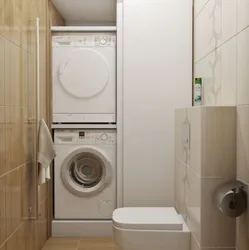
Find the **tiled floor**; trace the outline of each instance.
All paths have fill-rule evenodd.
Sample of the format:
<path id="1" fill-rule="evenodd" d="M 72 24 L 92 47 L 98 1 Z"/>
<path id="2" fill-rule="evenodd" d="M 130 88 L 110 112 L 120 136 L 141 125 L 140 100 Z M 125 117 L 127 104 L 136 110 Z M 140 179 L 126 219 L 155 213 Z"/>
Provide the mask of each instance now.
<path id="1" fill-rule="evenodd" d="M 42 250 L 120 250 L 116 245 L 113 240 L 112 238 L 50 238 L 46 243 Z"/>

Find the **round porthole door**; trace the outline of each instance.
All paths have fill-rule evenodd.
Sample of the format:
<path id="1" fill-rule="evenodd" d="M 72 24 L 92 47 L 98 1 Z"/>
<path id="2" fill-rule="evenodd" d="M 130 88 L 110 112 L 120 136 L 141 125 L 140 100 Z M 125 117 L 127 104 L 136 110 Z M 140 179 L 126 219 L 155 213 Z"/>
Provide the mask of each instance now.
<path id="1" fill-rule="evenodd" d="M 112 170 L 110 162 L 103 152 L 95 148 L 91 147 L 83 147 L 75 150 L 68 154 L 63 163 L 61 169 L 61 176 L 64 186 L 73 194 L 77 196 L 91 196 L 101 192 L 111 181 L 112 177 Z"/>
<path id="2" fill-rule="evenodd" d="M 109 79 L 110 75 L 110 70 L 109 65 L 104 56 L 95 50 L 84 48 L 80 48 L 72 51 L 61 63 L 57 71 L 57 78 L 58 82 L 65 92 L 75 98 L 84 99 L 88 98 L 92 98 L 101 93 L 105 89 L 108 84 Z"/>

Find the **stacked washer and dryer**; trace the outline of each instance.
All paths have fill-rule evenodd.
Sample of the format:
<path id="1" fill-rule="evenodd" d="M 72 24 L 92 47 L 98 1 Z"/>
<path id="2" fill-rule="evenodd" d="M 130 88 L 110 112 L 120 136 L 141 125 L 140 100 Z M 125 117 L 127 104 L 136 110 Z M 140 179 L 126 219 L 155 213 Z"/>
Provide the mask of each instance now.
<path id="1" fill-rule="evenodd" d="M 91 33 L 57 32 L 52 35 L 53 59 L 53 121 L 54 141 L 57 153 L 54 164 L 54 220 L 100 220 L 111 219 L 112 213 L 116 207 L 116 84 L 116 35 L 112 33 Z"/>

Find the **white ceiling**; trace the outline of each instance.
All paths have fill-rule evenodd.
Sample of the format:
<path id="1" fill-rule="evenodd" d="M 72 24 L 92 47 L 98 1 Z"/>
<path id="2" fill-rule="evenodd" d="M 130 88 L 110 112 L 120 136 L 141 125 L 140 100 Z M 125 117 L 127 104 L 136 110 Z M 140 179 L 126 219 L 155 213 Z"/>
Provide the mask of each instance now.
<path id="1" fill-rule="evenodd" d="M 116 20 L 116 0 L 51 0 L 68 25 L 111 25 L 115 24 Z"/>

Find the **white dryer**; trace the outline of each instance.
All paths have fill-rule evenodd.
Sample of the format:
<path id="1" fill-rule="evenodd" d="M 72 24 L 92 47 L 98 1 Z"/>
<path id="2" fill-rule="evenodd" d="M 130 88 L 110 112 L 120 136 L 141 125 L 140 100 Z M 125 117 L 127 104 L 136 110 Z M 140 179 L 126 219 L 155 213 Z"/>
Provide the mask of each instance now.
<path id="1" fill-rule="evenodd" d="M 55 33 L 52 38 L 53 56 L 53 123 L 116 123 L 116 36 L 112 33 L 72 33 Z"/>
<path id="2" fill-rule="evenodd" d="M 111 219 L 112 213 L 116 207 L 116 132 L 113 130 L 55 130 L 54 139 L 57 155 L 55 159 L 54 174 L 54 213 L 55 219 Z"/>

